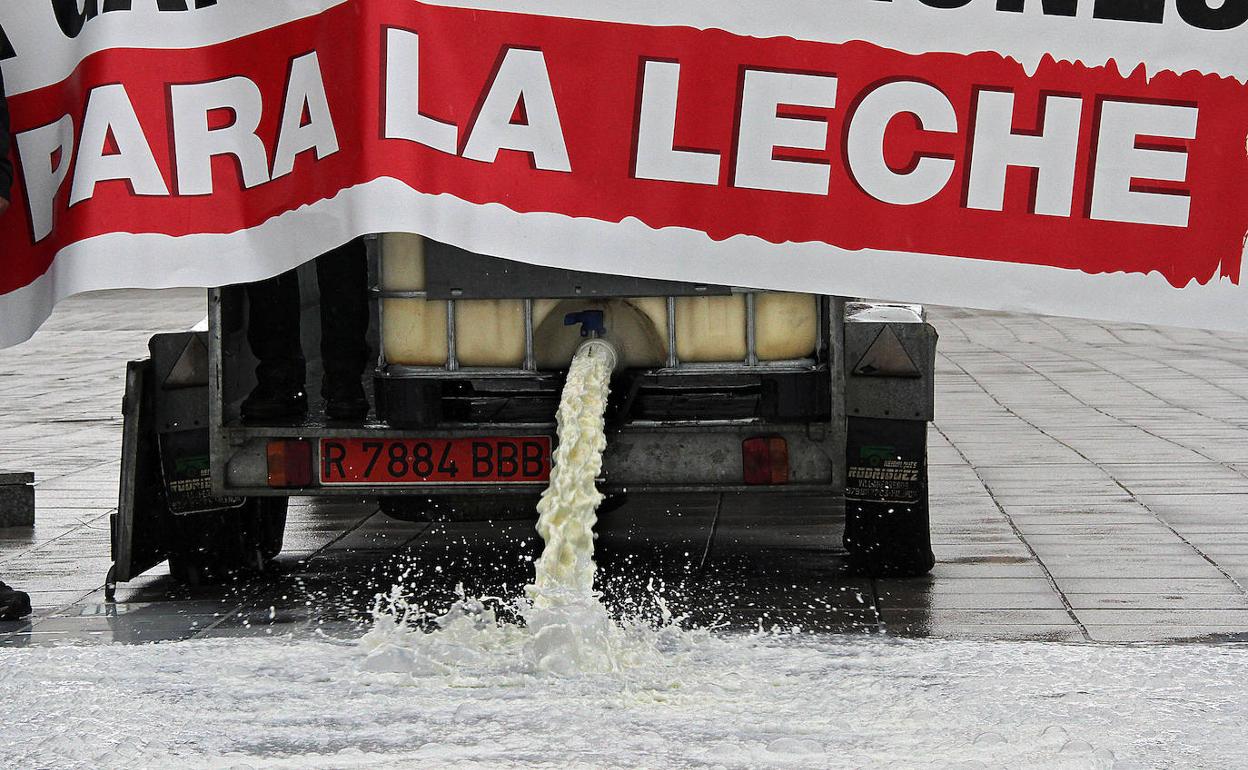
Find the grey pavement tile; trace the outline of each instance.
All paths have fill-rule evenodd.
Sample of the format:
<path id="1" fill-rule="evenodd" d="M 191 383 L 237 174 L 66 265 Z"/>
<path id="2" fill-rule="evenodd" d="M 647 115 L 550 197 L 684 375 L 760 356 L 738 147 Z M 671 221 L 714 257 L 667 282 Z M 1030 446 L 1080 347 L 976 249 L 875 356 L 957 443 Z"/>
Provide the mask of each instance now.
<path id="1" fill-rule="evenodd" d="M 1212 560 L 1220 567 L 1230 574 L 1241 574 L 1248 569 L 1248 555 L 1242 554 L 1218 555 L 1215 560 L 1208 552 L 1200 551 L 1204 556 Z"/>
<path id="2" fill-rule="evenodd" d="M 0 624 L 0 648 L 76 645 L 104 645 L 118 643 L 131 643 L 142 642 L 124 634 L 115 636 L 110 630 L 94 630 L 75 633 L 71 632 L 36 632 L 28 630 L 6 633 Z"/>
<path id="3" fill-rule="evenodd" d="M 1092 542 L 1088 543 L 1070 542 L 1057 543 L 1038 541 L 1028 538 L 1028 543 L 1042 560 L 1058 560 L 1069 559 L 1073 560 L 1104 559 L 1108 560 L 1129 559 L 1179 558 L 1200 557 L 1195 548 L 1173 536 L 1170 542 Z"/>
<path id="4" fill-rule="evenodd" d="M 1099 532 L 1136 527 L 1158 531 L 1170 531 L 1153 516 L 1145 512 L 1133 513 L 1122 513 L 1106 512 L 1102 513 L 1072 512 L 1056 514 L 1010 514 L 1013 525 L 1026 537 L 1041 534 L 1060 534 L 1086 532 Z"/>
<path id="5" fill-rule="evenodd" d="M 1066 498 L 1050 496 L 1024 502 L 1009 502 L 1001 504 L 1005 512 L 1013 517 L 1022 517 L 1030 515 L 1097 515 L 1105 517 L 1105 522 L 1110 522 L 1116 516 L 1129 516 L 1152 515 L 1151 510 L 1135 499 L 1111 500 L 1100 498 Z"/>
<path id="6" fill-rule="evenodd" d="M 995 506 L 991 507 L 985 506 L 981 509 L 937 510 L 931 517 L 931 525 L 934 531 L 955 531 L 971 533 L 997 533 L 1011 531 L 1008 520 Z"/>
<path id="7" fill-rule="evenodd" d="M 1120 527 L 1095 525 L 1063 528 L 1059 533 L 1027 533 L 1026 542 L 1038 551 L 1045 547 L 1100 547 L 1108 549 L 1119 547 L 1138 548 L 1153 544 L 1172 544 L 1181 540 L 1167 527 Z M 1244 547 L 1248 553 L 1248 544 Z M 1198 547 L 1199 543 L 1192 543 Z"/>
<path id="8" fill-rule="evenodd" d="M 52 615 L 56 618 L 116 618 L 124 616 L 134 618 L 140 618 L 151 615 L 174 618 L 194 618 L 201 621 L 205 617 L 220 618 L 227 609 L 218 599 L 202 598 L 200 599 L 168 599 L 164 601 L 120 601 L 112 603 L 80 601 Z"/>
<path id="9" fill-rule="evenodd" d="M 975 561 L 959 563 L 941 562 L 936 564 L 931 574 L 935 579 L 962 578 L 978 578 L 982 580 L 991 580 L 1017 578 L 1043 578 L 1048 577 L 1042 567 L 1033 561 L 999 563 L 988 561 Z"/>
<path id="10" fill-rule="evenodd" d="M 933 543 L 947 541 L 952 538 L 957 543 L 982 541 L 987 542 L 1016 542 L 1018 537 L 1004 516 L 993 520 L 976 520 L 972 522 L 948 522 L 934 521 L 931 525 L 931 532 Z M 966 539 L 955 539 L 964 535 Z"/>
<path id="11" fill-rule="evenodd" d="M 1154 626 L 1236 626 L 1248 632 L 1248 609 L 1209 608 L 1205 609 L 1185 608 L 1172 608 L 1152 609 L 1132 607 L 1119 609 L 1097 608 L 1078 609 L 1074 613 L 1084 625 L 1131 625 Z"/>
<path id="12" fill-rule="evenodd" d="M 1108 595 L 1157 594 L 1177 593 L 1183 595 L 1212 594 L 1243 594 L 1241 588 L 1222 574 L 1215 577 L 1199 577 L 1185 576 L 1173 578 L 1119 576 L 1115 577 L 1073 577 L 1055 576 L 1054 581 L 1066 595 L 1083 594 Z"/>
<path id="13" fill-rule="evenodd" d="M 1067 611 L 1061 608 L 1029 608 L 1021 609 L 999 608 L 951 608 L 947 609 L 925 608 L 903 608 L 891 609 L 880 607 L 881 622 L 888 626 L 932 627 L 982 625 L 997 626 L 1022 625 L 1077 626 Z"/>
<path id="14" fill-rule="evenodd" d="M 1197 494 L 1189 492 L 1163 493 L 1142 493 L 1137 495 L 1137 499 L 1160 517 L 1165 518 L 1172 516 L 1209 516 L 1216 515 L 1241 518 L 1248 522 L 1248 493 L 1237 491 L 1219 492 L 1220 485 L 1207 493 Z"/>
<path id="15" fill-rule="evenodd" d="M 1224 557 L 1237 556 L 1248 556 L 1248 535 L 1242 535 L 1238 537 L 1228 536 L 1222 532 L 1214 535 L 1205 534 L 1185 536 L 1186 540 L 1195 548 L 1215 561 L 1221 563 Z"/>
<path id="16" fill-rule="evenodd" d="M 1236 474 L 1231 478 L 1222 479 L 1209 476 L 1197 476 L 1174 478 L 1148 478 L 1141 476 L 1128 479 L 1119 479 L 1124 487 L 1136 495 L 1180 494 L 1185 492 L 1197 494 L 1203 493 L 1221 495 L 1236 494 L 1248 492 L 1248 479 Z"/>
<path id="17" fill-rule="evenodd" d="M 861 611 L 841 610 L 835 611 L 776 608 L 765 609 L 741 608 L 734 607 L 727 610 L 692 614 L 691 621 L 695 623 L 726 622 L 734 628 L 745 629 L 796 629 L 812 632 L 845 633 L 879 633 L 884 630 L 875 612 L 869 610 Z"/>
<path id="18" fill-rule="evenodd" d="M 72 590 L 50 591 L 31 590 L 27 585 L 21 585 L 22 590 L 30 595 L 32 604 L 37 609 L 58 609 L 75 604 L 90 594 L 89 590 Z"/>
<path id="19" fill-rule="evenodd" d="M 1188 641 L 1214 641 L 1231 640 L 1240 642 L 1248 640 L 1244 636 L 1248 626 L 1240 625 L 1215 625 L 1197 626 L 1164 625 L 1158 626 L 1126 625 L 1089 625 L 1085 627 L 1091 640 L 1098 642 L 1119 643 L 1154 643 Z"/>
<path id="20" fill-rule="evenodd" d="M 1240 593 L 1186 593 L 1180 588 L 1170 593 L 1065 593 L 1066 599 L 1075 610 L 1168 610 L 1172 609 L 1195 610 L 1248 610 L 1248 595 Z"/>
<path id="21" fill-rule="evenodd" d="M 885 617 L 898 610 L 934 611 L 957 610 L 975 610 L 990 613 L 999 610 L 1065 610 L 1061 597 L 1055 590 L 1050 589 L 1043 592 L 1025 592 L 1019 593 L 949 592 L 939 589 L 929 592 L 917 592 L 910 594 L 896 592 L 880 596 L 876 606 Z"/>
<path id="22" fill-rule="evenodd" d="M 885 626 L 886 633 L 900 636 L 953 639 L 1007 641 L 1081 642 L 1086 641 L 1082 631 L 1074 625 L 1058 624 L 943 624 L 933 627 L 918 623 L 900 626 L 894 625 Z"/>
<path id="23" fill-rule="evenodd" d="M 315 625 L 305 625 L 293 628 L 288 626 L 278 627 L 250 628 L 216 628 L 195 634 L 195 639 L 231 638 L 251 638 L 264 637 L 295 641 L 317 638 L 321 632 L 320 628 Z"/>
<path id="24" fill-rule="evenodd" d="M 188 639 L 212 624 L 212 618 L 180 618 L 154 613 L 151 617 L 143 618 L 126 615 L 111 617 L 67 618 L 58 617 L 38 620 L 33 625 L 32 632 L 38 634 L 67 634 L 75 637 L 83 634 L 106 633 L 116 637 L 148 641 Z"/>
<path id="25" fill-rule="evenodd" d="M 934 548 L 939 548 L 943 546 L 957 546 L 974 543 L 1007 545 L 1021 542 L 1018 537 L 1010 527 L 1003 522 L 1000 526 L 987 527 L 939 526 L 933 525 L 931 533 L 931 540 Z"/>
<path id="26" fill-rule="evenodd" d="M 1223 536 L 1229 542 L 1242 540 L 1244 536 L 1248 534 L 1248 523 L 1235 517 L 1226 517 L 1222 518 L 1197 516 L 1183 517 L 1168 515 L 1164 519 L 1165 523 L 1186 539 L 1201 539 L 1207 541 L 1209 537 Z"/>
<path id="27" fill-rule="evenodd" d="M 1004 593 L 1012 594 L 1029 593 L 1050 594 L 1054 591 L 1052 582 L 1045 575 L 995 578 L 988 579 L 972 577 L 948 577 L 936 578 L 929 575 L 918 578 L 883 578 L 874 580 L 877 595 L 882 603 L 890 601 L 890 597 L 908 597 L 915 594 L 939 592 L 946 595 L 961 594 L 981 594 Z"/>
<path id="28" fill-rule="evenodd" d="M 1060 490 L 1052 488 L 1045 490 L 1020 488 L 1016 491 L 993 494 L 1000 504 L 1008 510 L 1015 506 L 1038 505 L 1049 503 L 1059 499 L 1079 501 L 1076 505 L 1088 500 L 1109 503 L 1128 504 L 1135 501 L 1133 496 L 1115 484 L 1113 489 L 1103 485 L 1087 492 L 1076 484 L 1071 484 Z"/>
<path id="29" fill-rule="evenodd" d="M 1100 484 L 1108 480 L 1109 476 L 1104 469 L 1084 462 L 1079 463 L 1049 464 L 1038 467 L 1032 465 L 1018 464 L 999 466 L 993 465 L 976 466 L 975 471 L 991 488 L 1011 488 L 1038 489 L 1041 482 L 1057 480 L 1067 483 Z"/>
<path id="30" fill-rule="evenodd" d="M 1227 491 L 1226 486 L 1233 486 L 1247 479 L 1245 475 L 1226 465 L 1210 461 L 1173 463 L 1146 462 L 1125 464 L 1106 463 L 1099 467 L 1116 478 L 1127 480 L 1171 480 L 1198 479 L 1207 481 L 1220 492 Z"/>
<path id="31" fill-rule="evenodd" d="M 1222 572 L 1215 566 L 1194 554 L 1189 558 L 1160 557 L 1156 558 L 1131 558 L 1117 557 L 1113 559 L 1080 557 L 1052 557 L 1043 559 L 1044 566 L 1055 579 L 1070 578 L 1160 578 L 1164 579 L 1201 578 L 1216 579 L 1223 576 Z"/>
<path id="32" fill-rule="evenodd" d="M 1033 558 L 1031 552 L 1023 542 L 1016 538 L 1011 541 L 983 543 L 969 542 L 963 542 L 934 547 L 941 561 L 947 561 L 952 562 L 974 560 L 1006 560 L 1029 561 Z"/>
<path id="33" fill-rule="evenodd" d="M 1047 442 L 1038 446 L 1034 443 L 1008 436 L 1003 436 L 994 441 L 981 440 L 955 440 L 959 451 L 966 456 L 969 461 L 975 465 L 992 463 L 1015 462 L 1029 465 L 1058 464 L 1068 464 L 1082 459 L 1077 453 L 1055 442 Z"/>

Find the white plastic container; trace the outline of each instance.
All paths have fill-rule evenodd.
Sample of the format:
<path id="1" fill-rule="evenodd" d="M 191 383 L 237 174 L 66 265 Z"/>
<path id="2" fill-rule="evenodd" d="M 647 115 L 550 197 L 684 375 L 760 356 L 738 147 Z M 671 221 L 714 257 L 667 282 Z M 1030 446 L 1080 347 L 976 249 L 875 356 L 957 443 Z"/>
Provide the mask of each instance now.
<path id="1" fill-rule="evenodd" d="M 455 302 L 457 359 L 461 367 L 489 367 L 518 368 L 523 365 L 525 353 L 524 304 L 523 300 L 467 300 Z"/>
<path id="2" fill-rule="evenodd" d="M 533 304 L 534 356 L 538 369 L 565 369 L 580 341 L 579 328 L 564 326 L 565 315 L 590 309 L 603 310 L 606 326 L 626 368 L 654 368 L 666 366 L 669 358 L 668 301 L 663 297 L 615 299 L 535 299 Z M 748 351 L 748 314 L 745 294 L 709 297 L 680 297 L 675 300 L 677 357 L 680 363 L 745 363 Z M 524 300 L 458 300 L 454 302 L 456 359 L 460 367 L 521 368 L 525 358 Z M 448 301 L 417 298 L 385 298 L 382 303 L 382 342 L 385 359 L 392 364 L 415 366 L 446 366 L 448 359 Z M 755 343 L 757 359 L 762 362 L 807 358 L 814 355 L 818 332 L 818 304 L 816 296 L 803 294 L 759 293 L 755 295 Z M 425 287 L 424 239 L 416 235 L 389 232 L 382 237 L 381 288 L 386 291 L 423 291 Z"/>
<path id="3" fill-rule="evenodd" d="M 608 336 L 616 347 L 623 368 L 655 368 L 665 366 L 668 358 L 666 327 L 667 323 L 666 299 L 662 298 L 631 298 L 599 300 L 539 300 L 534 303 L 534 345 L 537 368 L 546 370 L 566 368 L 581 341 L 579 327 L 563 325 L 567 314 L 590 310 L 602 310 Z"/>
<path id="4" fill-rule="evenodd" d="M 819 305 L 817 296 L 804 294 L 762 292 L 755 296 L 756 320 L 756 352 L 760 361 L 779 361 L 814 357 L 819 331 Z"/>
<path id="5" fill-rule="evenodd" d="M 381 341 L 385 358 L 389 363 L 412 366 L 445 366 L 448 359 L 447 330 L 447 304 L 442 301 L 384 298 L 381 309 Z M 380 284 L 383 291 L 423 291 L 425 287 L 425 266 L 424 241 L 421 236 L 403 233 L 386 233 L 382 239 L 382 259 L 380 267 Z"/>

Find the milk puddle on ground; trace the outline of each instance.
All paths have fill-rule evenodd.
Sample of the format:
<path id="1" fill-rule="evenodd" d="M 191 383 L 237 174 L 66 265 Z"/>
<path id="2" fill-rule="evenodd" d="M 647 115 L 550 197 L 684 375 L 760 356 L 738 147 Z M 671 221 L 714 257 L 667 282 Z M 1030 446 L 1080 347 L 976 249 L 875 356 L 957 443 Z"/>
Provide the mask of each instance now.
<path id="1" fill-rule="evenodd" d="M 1194 645 L 1138 647 L 730 632 L 686 629 L 661 612 L 662 622 L 611 618 L 595 595 L 592 530 L 599 497 L 594 487 L 603 444 L 601 417 L 609 365 L 588 355 L 574 364 L 559 415 L 561 440 L 550 490 L 542 502 L 539 527 L 547 545 L 524 597 L 463 597 L 438 615 L 407 602 L 403 585 L 378 600 L 375 625 L 361 640 L 223 639 L 148 645 L 0 650 L 0 766 L 20 768 L 351 768 L 532 767 L 865 768 L 869 767 L 1056 768 L 1248 767 L 1248 700 L 1243 683 L 1248 647 Z M 523 618 L 524 624 L 499 622 L 500 609 Z"/>
<path id="2" fill-rule="evenodd" d="M 606 444 L 604 414 L 616 353 L 601 342 L 589 342 L 579 349 L 571 364 L 557 413 L 558 445 L 554 457 L 550 484 L 539 501 L 537 529 L 545 544 L 525 596 L 510 603 L 524 625 L 501 624 L 492 606 L 503 600 L 463 597 L 441 616 L 432 619 L 437 631 L 427 635 L 423 629 L 432 618 L 420 609 L 409 606 L 399 585 L 386 597 L 379 597 L 373 629 L 361 640 L 365 668 L 370 671 L 453 676 L 461 663 L 477 660 L 486 652 L 510 651 L 519 670 L 565 676 L 616 671 L 644 666 L 657 658 L 660 645 L 671 648 L 681 631 L 670 625 L 657 631 L 645 623 L 631 619 L 614 620 L 595 592 L 594 533 L 596 511 L 603 498 L 595 486 Z"/>

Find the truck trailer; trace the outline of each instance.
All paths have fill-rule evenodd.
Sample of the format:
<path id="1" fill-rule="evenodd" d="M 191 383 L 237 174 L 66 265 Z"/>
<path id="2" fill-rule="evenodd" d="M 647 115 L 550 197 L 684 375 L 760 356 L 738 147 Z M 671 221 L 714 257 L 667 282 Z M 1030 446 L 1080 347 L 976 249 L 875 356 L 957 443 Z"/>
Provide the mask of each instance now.
<path id="1" fill-rule="evenodd" d="M 715 492 L 765 496 L 778 507 L 794 495 L 816 495 L 845 506 L 845 544 L 852 568 L 866 574 L 922 575 L 932 567 L 928 517 L 926 427 L 932 417 L 936 333 L 919 306 L 848 300 L 840 297 L 582 272 L 509 261 L 401 232 L 367 238 L 371 298 L 369 339 L 378 358 L 365 377 L 375 410 L 361 420 L 327 420 L 314 395 L 307 416 L 286 420 L 244 420 L 239 406 L 256 383 L 245 286 L 209 290 L 207 329 L 156 335 L 149 343 L 150 358 L 128 364 L 120 500 L 112 525 L 113 564 L 107 592 L 167 559 L 175 578 L 194 585 L 261 570 L 281 551 L 287 500 L 292 496 L 373 499 L 391 516 L 408 519 L 482 519 L 535 516 L 534 505 L 549 478 L 556 437 L 554 418 L 567 368 L 584 335 L 607 338 L 619 356 L 607 409 L 608 440 L 598 487 L 615 507 L 636 496 Z M 319 350 L 318 291 L 309 264 L 301 268 L 304 351 Z M 319 357 L 309 354 L 309 382 L 318 380 Z"/>

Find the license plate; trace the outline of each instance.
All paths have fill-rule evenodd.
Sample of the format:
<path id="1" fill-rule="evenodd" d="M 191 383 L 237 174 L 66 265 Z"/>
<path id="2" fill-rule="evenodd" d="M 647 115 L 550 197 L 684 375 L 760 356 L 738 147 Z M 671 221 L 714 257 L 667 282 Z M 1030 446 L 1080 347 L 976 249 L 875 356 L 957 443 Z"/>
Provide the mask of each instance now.
<path id="1" fill-rule="evenodd" d="M 444 439 L 400 439 L 326 438 L 321 440 L 320 480 L 325 485 L 406 484 L 410 485 L 472 483 L 531 484 L 548 482 L 550 476 L 552 440 L 547 436 L 529 437 L 487 437 Z"/>

